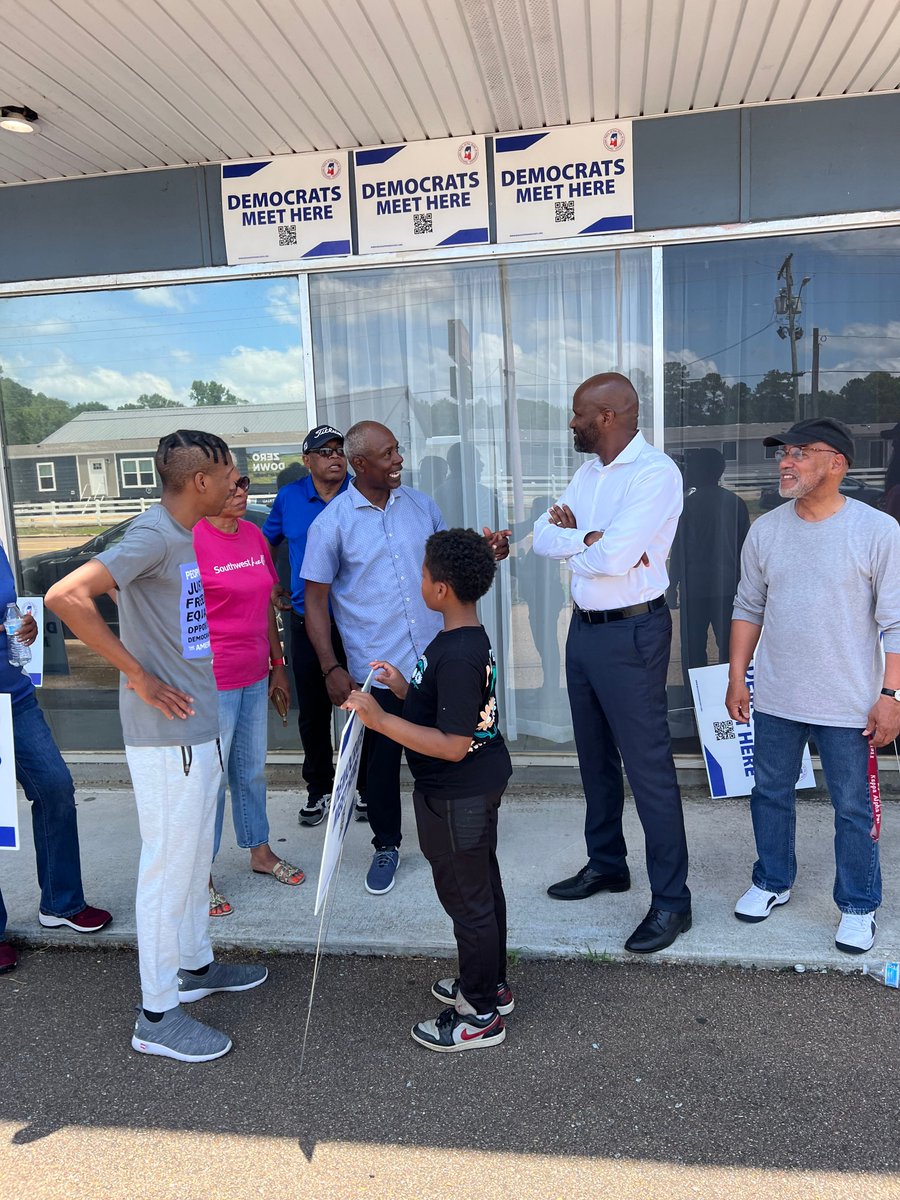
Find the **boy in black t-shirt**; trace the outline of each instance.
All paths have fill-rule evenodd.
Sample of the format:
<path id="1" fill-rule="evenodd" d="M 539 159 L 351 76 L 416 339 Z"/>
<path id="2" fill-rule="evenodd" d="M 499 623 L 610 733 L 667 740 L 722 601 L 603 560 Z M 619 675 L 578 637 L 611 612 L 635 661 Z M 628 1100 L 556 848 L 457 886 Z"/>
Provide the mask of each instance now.
<path id="1" fill-rule="evenodd" d="M 424 651 L 409 683 L 392 664 L 377 661 L 378 679 L 405 701 L 402 718 L 386 713 L 371 695 L 353 691 L 343 707 L 357 712 L 364 724 L 406 746 L 408 763 L 415 780 L 414 805 L 421 850 L 430 863 L 438 898 L 453 922 L 459 957 L 459 978 L 438 980 L 431 994 L 450 1003 L 436 1019 L 419 1022 L 410 1032 L 414 1040 L 430 1050 L 452 1052 L 498 1044 L 506 1038 L 503 1018 L 515 1004 L 506 979 L 506 906 L 496 853 L 498 807 L 512 771 L 509 754 L 497 724 L 496 667 L 489 640 L 477 616 L 476 603 L 490 588 L 496 568 L 493 552 L 485 539 L 471 530 L 454 529 L 433 534 L 426 543 L 422 575 L 422 595 L 429 608 L 442 614 L 445 626 Z"/>

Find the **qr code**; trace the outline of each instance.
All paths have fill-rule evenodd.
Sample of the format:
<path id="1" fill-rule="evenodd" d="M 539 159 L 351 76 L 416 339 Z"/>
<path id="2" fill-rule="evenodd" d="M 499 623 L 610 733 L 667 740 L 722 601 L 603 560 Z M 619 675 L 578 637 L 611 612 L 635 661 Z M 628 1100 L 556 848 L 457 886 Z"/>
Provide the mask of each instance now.
<path id="1" fill-rule="evenodd" d="M 736 736 L 734 726 L 734 722 L 730 720 L 713 721 L 714 734 L 716 741 L 721 741 L 735 739 Z"/>
<path id="2" fill-rule="evenodd" d="M 433 213 L 426 213 L 424 214 L 414 214 L 413 218 L 414 230 L 414 235 L 425 234 L 433 234 Z"/>
<path id="3" fill-rule="evenodd" d="M 555 202 L 555 219 L 556 223 L 566 222 L 575 220 L 575 205 L 574 201 Z"/>
<path id="4" fill-rule="evenodd" d="M 297 233 L 297 227 L 294 223 L 290 225 L 282 225 L 278 226 L 278 243 L 280 247 L 291 246 L 295 246 L 298 244 Z"/>

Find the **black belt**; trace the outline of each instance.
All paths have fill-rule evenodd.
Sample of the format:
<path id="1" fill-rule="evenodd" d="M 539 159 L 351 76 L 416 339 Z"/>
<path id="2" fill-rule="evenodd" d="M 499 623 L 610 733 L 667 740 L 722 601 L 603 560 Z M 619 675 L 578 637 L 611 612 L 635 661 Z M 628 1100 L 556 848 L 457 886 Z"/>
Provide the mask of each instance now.
<path id="1" fill-rule="evenodd" d="M 652 600 L 614 610 L 583 610 L 576 604 L 573 612 L 584 622 L 601 624 L 633 617 L 656 611 L 666 604 L 665 596 L 661 595 Z"/>

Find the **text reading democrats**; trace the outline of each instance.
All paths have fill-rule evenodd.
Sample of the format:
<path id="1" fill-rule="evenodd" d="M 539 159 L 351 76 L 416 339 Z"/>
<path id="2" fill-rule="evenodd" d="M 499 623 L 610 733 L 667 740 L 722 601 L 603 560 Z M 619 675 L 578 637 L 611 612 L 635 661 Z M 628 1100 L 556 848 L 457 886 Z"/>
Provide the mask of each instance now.
<path id="1" fill-rule="evenodd" d="M 625 173 L 624 159 L 608 159 L 589 162 L 579 162 L 501 171 L 501 188 L 516 186 L 516 203 L 556 200 L 615 193 L 615 177 Z"/>
<path id="2" fill-rule="evenodd" d="M 471 194 L 467 189 L 475 189 L 481 185 L 478 171 L 470 171 L 443 175 L 436 175 L 376 182 L 362 182 L 361 187 L 361 199 L 366 200 L 376 199 L 376 215 L 384 215 L 471 206 Z"/>
<path id="3" fill-rule="evenodd" d="M 242 226 L 295 223 L 333 219 L 334 213 L 333 205 L 341 200 L 342 195 L 340 186 L 323 186 L 308 189 L 290 188 L 282 192 L 277 191 L 229 195 L 226 200 L 229 211 L 243 209 Z"/>

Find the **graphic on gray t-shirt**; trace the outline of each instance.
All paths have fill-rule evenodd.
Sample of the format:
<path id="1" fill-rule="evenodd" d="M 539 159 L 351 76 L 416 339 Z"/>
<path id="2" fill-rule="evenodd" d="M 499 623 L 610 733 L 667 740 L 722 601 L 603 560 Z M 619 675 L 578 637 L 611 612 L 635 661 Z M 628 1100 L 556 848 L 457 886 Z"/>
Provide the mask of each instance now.
<path id="1" fill-rule="evenodd" d="M 110 572 L 117 583 L 121 641 L 147 671 L 193 698 L 194 717 L 169 719 L 127 687 L 123 676 L 120 682 L 120 709 L 125 745 L 137 746 L 198 745 L 218 737 L 218 701 L 212 666 L 204 596 L 194 551 L 192 531 L 179 524 L 161 505 L 154 505 L 134 520 L 120 543 L 97 556 Z"/>

